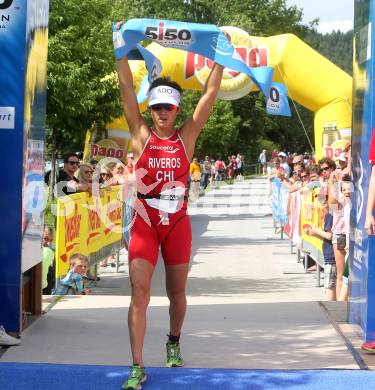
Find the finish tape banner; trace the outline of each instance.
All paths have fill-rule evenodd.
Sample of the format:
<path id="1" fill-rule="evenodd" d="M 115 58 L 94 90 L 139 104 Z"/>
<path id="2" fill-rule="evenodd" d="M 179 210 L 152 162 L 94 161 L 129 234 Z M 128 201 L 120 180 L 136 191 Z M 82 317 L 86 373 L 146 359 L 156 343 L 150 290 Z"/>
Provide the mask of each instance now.
<path id="1" fill-rule="evenodd" d="M 132 50 L 136 48 L 138 43 L 143 40 L 151 40 L 165 47 L 178 49 L 195 53 L 203 56 L 221 65 L 238 72 L 244 73 L 253 80 L 266 97 L 268 95 L 273 76 L 273 68 L 266 66 L 262 67 L 250 68 L 238 53 L 223 32 L 217 26 L 213 25 L 190 23 L 174 21 L 153 19 L 131 19 L 121 26 L 121 30 L 116 30 L 116 24 L 113 24 L 113 40 L 116 59 L 119 59 L 125 56 Z M 152 74 L 149 79 L 153 78 Z"/>
<path id="2" fill-rule="evenodd" d="M 285 226 L 288 221 L 288 216 L 287 212 L 289 192 L 286 188 L 284 188 L 280 180 L 275 177 L 272 181 L 272 212 L 274 221 L 278 223 L 281 226 Z"/>
<path id="3" fill-rule="evenodd" d="M 107 246 L 122 240 L 122 214 L 123 214 L 121 197 L 122 193 L 120 187 L 115 187 L 104 191 L 100 197 L 94 197 L 85 192 L 70 195 L 59 198 L 57 202 L 56 245 L 56 278 L 66 275 L 70 267 L 69 260 L 72 255 L 78 253 L 88 255 L 95 253 Z"/>

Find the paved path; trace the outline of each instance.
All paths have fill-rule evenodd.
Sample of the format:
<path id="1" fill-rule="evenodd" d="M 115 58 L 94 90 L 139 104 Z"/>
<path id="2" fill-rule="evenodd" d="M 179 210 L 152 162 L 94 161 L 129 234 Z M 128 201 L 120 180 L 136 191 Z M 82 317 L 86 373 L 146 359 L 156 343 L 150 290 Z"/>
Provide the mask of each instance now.
<path id="1" fill-rule="evenodd" d="M 296 262 L 296 256 L 290 254 L 288 241 L 279 239 L 273 232 L 268 196 L 268 182 L 264 179 L 255 179 L 210 191 L 190 207 L 193 230 L 193 249 L 188 288 L 188 312 L 183 332 L 182 345 L 187 367 L 269 368 L 282 369 L 317 368 L 359 368 L 342 340 L 332 326 L 317 301 L 323 298 L 323 288 L 316 288 L 313 275 L 304 273 L 301 265 Z M 66 297 L 24 332 L 21 346 L 8 349 L 1 361 L 44 362 L 94 364 L 127 364 L 131 361 L 126 325 L 126 317 L 130 291 L 126 268 L 127 261 L 125 252 L 121 257 L 123 264 L 120 268 L 120 273 L 109 267 L 101 270 L 102 280 L 98 283 L 93 296 Z M 145 361 L 148 366 L 163 366 L 165 336 L 168 330 L 168 304 L 165 294 L 163 268 L 160 260 L 153 279 L 152 297 L 148 315 L 149 327 L 145 342 Z"/>

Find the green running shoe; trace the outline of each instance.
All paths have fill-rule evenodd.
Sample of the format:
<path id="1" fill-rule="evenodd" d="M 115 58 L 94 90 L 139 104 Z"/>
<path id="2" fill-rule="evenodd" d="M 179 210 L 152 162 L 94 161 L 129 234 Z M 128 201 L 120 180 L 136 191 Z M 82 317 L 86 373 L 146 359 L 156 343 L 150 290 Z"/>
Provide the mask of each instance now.
<path id="1" fill-rule="evenodd" d="M 184 365 L 183 359 L 181 358 L 181 354 L 180 347 L 179 343 L 175 343 L 168 341 L 166 345 L 167 355 L 167 367 L 183 367 Z"/>
<path id="2" fill-rule="evenodd" d="M 123 389 L 134 390 L 139 390 L 143 387 L 142 386 L 141 384 L 145 382 L 147 379 L 144 368 L 136 364 L 131 366 L 129 376 L 122 386 Z"/>

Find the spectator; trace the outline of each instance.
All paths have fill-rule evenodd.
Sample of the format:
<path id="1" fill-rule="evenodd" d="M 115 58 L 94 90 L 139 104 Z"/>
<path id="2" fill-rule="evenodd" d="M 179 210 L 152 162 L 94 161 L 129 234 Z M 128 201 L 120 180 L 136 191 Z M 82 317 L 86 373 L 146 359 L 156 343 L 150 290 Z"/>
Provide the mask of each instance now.
<path id="1" fill-rule="evenodd" d="M 101 166 L 100 169 L 100 188 L 107 188 L 111 186 L 113 184 L 112 179 L 112 174 L 110 169 L 106 166 Z"/>
<path id="2" fill-rule="evenodd" d="M 20 339 L 13 337 L 6 332 L 5 328 L 1 325 L 0 328 L 0 345 L 3 346 L 12 346 L 19 345 L 20 343 Z"/>
<path id="3" fill-rule="evenodd" d="M 113 181 L 113 185 L 120 184 L 124 184 L 126 179 L 125 166 L 121 161 L 118 161 L 112 170 L 111 173 L 112 173 Z"/>
<path id="4" fill-rule="evenodd" d="M 322 187 L 322 183 L 320 179 L 321 171 L 319 166 L 317 165 L 313 165 L 309 167 L 309 171 L 308 182 L 305 176 L 305 178 L 304 184 L 300 191 L 304 193 L 313 190 L 314 188 L 318 188 Z"/>
<path id="5" fill-rule="evenodd" d="M 345 183 L 336 181 L 335 171 L 332 171 L 329 178 L 328 195 L 328 201 L 333 218 L 332 233 L 333 233 L 332 240 L 334 251 L 337 271 L 336 292 L 336 297 L 340 297 L 345 266 L 345 258 L 347 250 L 347 239 L 349 226 L 350 204 L 351 183 L 349 176 L 345 177 Z"/>
<path id="6" fill-rule="evenodd" d="M 50 295 L 54 287 L 55 281 L 55 253 L 51 246 L 53 239 L 53 232 L 52 228 L 48 225 L 44 225 L 43 237 L 42 238 L 43 249 L 42 272 L 42 286 L 43 294 Z"/>
<path id="7" fill-rule="evenodd" d="M 305 167 L 305 169 L 300 173 L 300 177 L 302 182 L 302 186 L 306 185 L 309 182 L 310 178 L 310 169 L 309 167 Z"/>
<path id="8" fill-rule="evenodd" d="M 228 157 L 229 161 L 228 168 L 228 178 L 231 179 L 235 178 L 237 173 L 237 165 L 236 156 L 234 155 L 230 156 L 232 157 Z"/>
<path id="9" fill-rule="evenodd" d="M 70 180 L 67 185 L 76 192 L 87 192 L 91 193 L 92 191 L 92 183 L 93 175 L 94 171 L 90 163 L 82 163 L 77 171 L 75 172 L 75 176 L 77 180 Z"/>
<path id="10" fill-rule="evenodd" d="M 344 175 L 349 173 L 348 167 L 348 163 L 347 158 L 345 153 L 344 152 L 340 154 L 337 159 L 337 164 L 335 172 L 335 176 L 337 181 L 341 181 L 343 176 Z"/>
<path id="11" fill-rule="evenodd" d="M 267 160 L 266 151 L 267 150 L 263 149 L 258 158 L 258 163 L 261 164 L 262 168 L 262 174 L 265 175 L 266 175 L 267 172 L 266 171 Z"/>
<path id="12" fill-rule="evenodd" d="M 216 161 L 215 163 L 216 173 L 216 181 L 222 181 L 224 178 L 224 174 L 226 167 L 224 162 L 220 156 Z"/>
<path id="13" fill-rule="evenodd" d="M 84 157 L 84 153 L 82 152 L 77 152 L 76 155 L 78 158 L 81 164 L 83 161 Z"/>
<path id="14" fill-rule="evenodd" d="M 284 169 L 281 165 L 281 160 L 278 158 L 277 157 L 274 161 L 274 166 L 269 177 L 270 180 L 274 178 L 280 178 L 278 179 L 285 178 L 285 173 Z"/>
<path id="15" fill-rule="evenodd" d="M 236 160 L 237 164 L 237 168 L 236 175 L 237 180 L 241 181 L 243 180 L 244 164 L 244 159 L 242 158 L 240 154 L 237 154 Z"/>
<path id="16" fill-rule="evenodd" d="M 199 185 L 201 178 L 201 168 L 197 158 L 195 156 L 190 164 L 190 192 L 189 197 L 193 200 L 195 200 L 199 195 Z"/>
<path id="17" fill-rule="evenodd" d="M 131 152 L 127 154 L 127 164 L 125 168 L 125 175 L 128 176 L 132 175 L 134 172 L 134 154 Z"/>
<path id="18" fill-rule="evenodd" d="M 304 230 L 307 235 L 314 236 L 319 238 L 323 240 L 323 248 L 322 246 L 324 261 L 324 280 L 325 296 L 327 301 L 336 301 L 336 286 L 337 272 L 335 260 L 334 251 L 332 243 L 332 229 L 333 219 L 332 215 L 328 211 L 328 206 L 327 197 L 323 189 L 321 197 L 320 195 L 320 202 L 322 206 L 325 211 L 324 224 L 323 230 L 321 229 L 309 226 L 306 226 Z"/>
<path id="19" fill-rule="evenodd" d="M 91 290 L 84 287 L 84 278 L 86 274 L 88 267 L 88 257 L 81 254 L 73 254 L 70 259 L 70 269 L 66 276 L 62 279 L 60 281 L 58 288 L 54 291 L 53 295 L 82 295 L 91 294 Z"/>
<path id="20" fill-rule="evenodd" d="M 285 173 L 285 177 L 288 178 L 290 177 L 291 171 L 290 167 L 286 160 L 287 156 L 286 153 L 282 152 L 279 152 L 278 156 L 280 160 L 280 164 L 282 168 L 283 168 Z"/>
<path id="21" fill-rule="evenodd" d="M 302 163 L 306 165 L 305 161 L 304 163 L 304 159 L 303 155 L 295 155 L 294 157 L 293 155 L 292 165 L 297 164 Z"/>
<path id="22" fill-rule="evenodd" d="M 211 163 L 209 157 L 210 156 L 205 156 L 205 158 L 202 165 L 201 182 L 201 186 L 204 190 L 207 188 L 211 174 Z"/>
<path id="23" fill-rule="evenodd" d="M 271 160 L 273 160 L 278 157 L 279 152 L 277 151 L 279 150 L 275 149 L 272 151 L 271 158 Z"/>
<path id="24" fill-rule="evenodd" d="M 323 180 L 323 182 L 328 183 L 331 173 L 336 170 L 336 165 L 334 161 L 331 159 L 327 157 L 325 157 L 318 161 L 321 171 L 321 176 Z"/>
<path id="25" fill-rule="evenodd" d="M 96 167 L 98 163 L 98 160 L 97 160 L 93 158 L 92 160 L 91 158 L 89 162 L 95 172 Z"/>
<path id="26" fill-rule="evenodd" d="M 75 188 L 70 187 L 69 183 L 76 182 L 78 185 L 79 181 L 75 176 L 75 173 L 78 169 L 80 165 L 79 159 L 75 153 L 70 153 L 64 156 L 64 165 L 63 169 L 59 171 L 56 180 L 57 194 L 59 197 L 73 193 L 76 191 Z"/>
<path id="27" fill-rule="evenodd" d="M 216 187 L 216 182 L 215 184 L 217 173 L 216 169 L 215 160 L 213 159 L 211 159 L 211 173 L 210 180 L 211 186 Z"/>

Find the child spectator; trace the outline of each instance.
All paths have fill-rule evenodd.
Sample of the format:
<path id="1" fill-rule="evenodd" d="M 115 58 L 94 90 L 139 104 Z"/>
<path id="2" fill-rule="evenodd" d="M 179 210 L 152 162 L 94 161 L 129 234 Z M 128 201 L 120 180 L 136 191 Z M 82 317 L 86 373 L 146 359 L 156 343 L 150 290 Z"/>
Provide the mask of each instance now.
<path id="1" fill-rule="evenodd" d="M 345 259 L 347 251 L 348 241 L 349 220 L 351 204 L 350 201 L 350 196 L 352 184 L 349 175 L 344 175 L 342 183 L 337 181 L 336 180 L 335 172 L 332 172 L 329 179 L 329 196 L 328 200 L 330 207 L 330 211 L 333 216 L 332 234 L 333 233 L 332 241 L 334 249 L 337 272 L 336 293 L 336 297 L 340 297 L 345 266 Z"/>
<path id="2" fill-rule="evenodd" d="M 88 268 L 88 257 L 81 254 L 73 254 L 70 259 L 70 269 L 66 276 L 61 280 L 59 285 L 53 294 L 56 295 L 82 295 L 91 294 L 91 289 L 85 288 L 84 283 L 85 276 Z"/>
<path id="3" fill-rule="evenodd" d="M 328 197 L 324 194 L 324 190 L 323 188 L 319 197 L 320 202 L 325 210 L 325 213 L 323 230 L 311 226 L 305 227 L 304 231 L 308 235 L 317 237 L 323 240 L 323 245 L 324 269 L 324 280 L 325 296 L 327 301 L 336 301 L 336 285 L 337 273 L 334 252 L 332 242 L 332 231 L 333 217 L 328 211 Z"/>
<path id="4" fill-rule="evenodd" d="M 43 237 L 42 240 L 43 248 L 42 271 L 42 284 L 43 294 L 47 295 L 51 294 L 52 289 L 54 286 L 55 280 L 54 276 L 55 272 L 55 251 L 51 248 L 51 244 L 53 240 L 53 233 L 52 228 L 48 225 L 44 225 Z"/>

